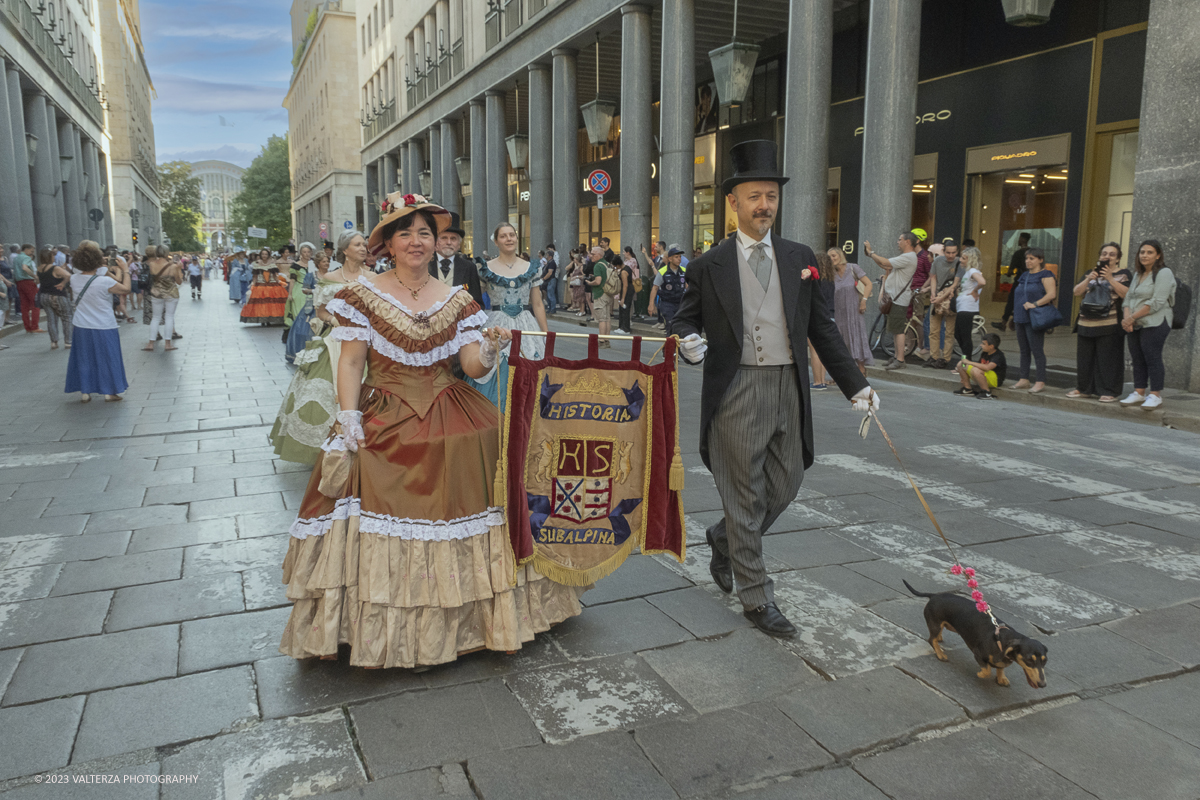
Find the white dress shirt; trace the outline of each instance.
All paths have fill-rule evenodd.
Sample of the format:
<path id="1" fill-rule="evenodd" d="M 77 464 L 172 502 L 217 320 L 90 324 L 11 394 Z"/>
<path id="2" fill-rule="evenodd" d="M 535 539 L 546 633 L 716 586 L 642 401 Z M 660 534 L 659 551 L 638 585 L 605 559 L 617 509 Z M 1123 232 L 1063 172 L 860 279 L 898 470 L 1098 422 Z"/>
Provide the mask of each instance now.
<path id="1" fill-rule="evenodd" d="M 753 248 L 758 244 L 754 239 L 745 233 L 739 228 L 736 234 L 736 241 L 744 259 L 749 263 L 754 252 Z M 771 232 L 768 230 L 761 242 L 766 245 L 764 252 L 771 264 L 773 271 L 776 266 L 773 245 L 771 237 Z"/>

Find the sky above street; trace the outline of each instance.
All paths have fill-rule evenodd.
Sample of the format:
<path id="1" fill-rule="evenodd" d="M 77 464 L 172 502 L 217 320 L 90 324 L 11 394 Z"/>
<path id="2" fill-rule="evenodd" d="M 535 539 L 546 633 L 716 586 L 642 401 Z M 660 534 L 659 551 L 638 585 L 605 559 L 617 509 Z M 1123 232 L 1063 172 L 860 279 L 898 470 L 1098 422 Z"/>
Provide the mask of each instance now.
<path id="1" fill-rule="evenodd" d="M 182 0 L 141 0 L 141 30 L 148 68 L 158 97 L 151 100 L 158 161 L 219 159 L 247 167 L 271 134 L 287 134 L 287 111 L 281 105 L 291 77 L 290 0 L 204 0 L 195 3 Z"/>

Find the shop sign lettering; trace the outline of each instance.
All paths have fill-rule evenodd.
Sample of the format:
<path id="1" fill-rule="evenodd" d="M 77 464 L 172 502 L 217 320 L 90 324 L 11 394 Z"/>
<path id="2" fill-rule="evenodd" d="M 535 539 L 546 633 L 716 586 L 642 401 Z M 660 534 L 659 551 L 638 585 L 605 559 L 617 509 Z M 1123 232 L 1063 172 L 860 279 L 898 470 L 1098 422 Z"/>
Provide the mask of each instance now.
<path id="1" fill-rule="evenodd" d="M 916 125 L 938 121 L 943 121 L 949 119 L 952 115 L 951 110 L 942 110 L 938 112 L 930 112 L 916 116 L 915 121 Z M 858 136 L 864 134 L 864 127 L 855 128 L 854 136 Z"/>
<path id="2" fill-rule="evenodd" d="M 1008 154 L 1000 154 L 991 157 L 990 161 L 1003 161 L 1018 158 L 1023 158 L 1037 156 L 1038 152 L 1034 150 Z"/>

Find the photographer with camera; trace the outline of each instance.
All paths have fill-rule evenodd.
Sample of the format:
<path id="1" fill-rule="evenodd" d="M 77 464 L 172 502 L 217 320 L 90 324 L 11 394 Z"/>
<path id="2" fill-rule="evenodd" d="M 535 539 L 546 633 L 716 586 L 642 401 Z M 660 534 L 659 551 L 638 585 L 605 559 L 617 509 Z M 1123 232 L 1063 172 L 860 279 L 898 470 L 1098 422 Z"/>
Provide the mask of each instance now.
<path id="1" fill-rule="evenodd" d="M 1087 273 L 1074 288 L 1074 296 L 1083 297 L 1076 321 L 1077 343 L 1077 386 L 1065 395 L 1070 398 L 1089 398 L 1099 395 L 1099 402 L 1112 403 L 1118 400 L 1124 384 L 1124 332 L 1120 325 L 1122 301 L 1126 294 L 1132 277 L 1130 271 L 1121 267 L 1122 250 L 1118 243 L 1110 242 L 1103 245 L 1095 268 Z"/>

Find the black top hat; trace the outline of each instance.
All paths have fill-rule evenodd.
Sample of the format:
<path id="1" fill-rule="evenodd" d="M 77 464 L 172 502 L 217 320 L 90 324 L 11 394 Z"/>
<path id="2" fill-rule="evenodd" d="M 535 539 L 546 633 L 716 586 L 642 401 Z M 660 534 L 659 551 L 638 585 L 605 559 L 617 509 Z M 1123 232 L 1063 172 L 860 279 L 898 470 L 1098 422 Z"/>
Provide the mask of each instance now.
<path id="1" fill-rule="evenodd" d="M 458 235 L 462 238 L 465 238 L 466 234 L 465 230 L 461 226 L 460 214 L 451 211 L 451 224 L 441 232 L 446 233 L 453 233 Z"/>
<path id="2" fill-rule="evenodd" d="M 775 181 L 782 187 L 789 179 L 780 175 L 777 166 L 777 144 L 768 140 L 750 140 L 734 145 L 729 152 L 734 171 L 732 176 L 722 183 L 723 194 L 730 194 L 734 186 L 744 182 L 755 181 Z"/>

